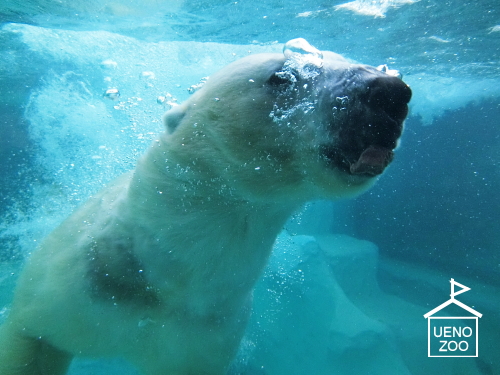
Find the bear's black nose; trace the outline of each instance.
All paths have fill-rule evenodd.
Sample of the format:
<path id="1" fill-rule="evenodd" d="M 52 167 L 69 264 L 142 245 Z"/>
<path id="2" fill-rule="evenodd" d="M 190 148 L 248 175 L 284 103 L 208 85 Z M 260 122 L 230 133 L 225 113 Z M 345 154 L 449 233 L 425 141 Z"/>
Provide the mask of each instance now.
<path id="1" fill-rule="evenodd" d="M 370 83 L 367 88 L 367 104 L 373 109 L 382 110 L 391 118 L 397 121 L 403 121 L 408 113 L 408 104 L 412 95 L 411 89 L 399 78 L 387 75 L 375 77 Z"/>

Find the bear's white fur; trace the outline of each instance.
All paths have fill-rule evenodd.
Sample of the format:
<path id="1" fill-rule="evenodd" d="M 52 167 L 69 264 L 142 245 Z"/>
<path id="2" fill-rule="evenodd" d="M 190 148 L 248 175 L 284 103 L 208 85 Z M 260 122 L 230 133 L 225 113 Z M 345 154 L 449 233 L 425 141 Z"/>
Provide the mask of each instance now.
<path id="1" fill-rule="evenodd" d="M 361 91 L 369 89 L 369 82 L 375 78 L 385 79 L 385 74 L 365 66 L 351 64 L 334 53 L 325 53 L 323 66 L 317 68 L 319 76 L 306 77 L 286 66 L 286 57 L 279 54 L 254 55 L 235 62 L 211 77 L 206 84 L 187 101 L 165 114 L 167 133 L 161 134 L 139 161 L 135 170 L 121 177 L 86 203 L 49 236 L 29 260 L 19 280 L 10 316 L 1 329 L 0 344 L 0 374 L 59 374 L 65 372 L 72 356 L 106 357 L 117 356 L 127 358 L 145 374 L 192 375 L 224 374 L 237 349 L 250 313 L 253 286 L 265 265 L 275 239 L 290 214 L 310 199 L 335 199 L 357 195 L 372 185 L 377 173 L 352 173 L 336 166 L 322 150 L 353 134 L 340 129 L 347 124 L 346 119 L 364 112 Z M 353 108 L 338 108 L 333 105 L 350 93 Z M 407 112 L 403 111 L 397 122 L 400 126 Z M 356 81 L 346 85 L 347 76 Z M 400 89 L 404 84 L 390 81 Z M 396 142 L 401 129 L 392 136 Z"/>

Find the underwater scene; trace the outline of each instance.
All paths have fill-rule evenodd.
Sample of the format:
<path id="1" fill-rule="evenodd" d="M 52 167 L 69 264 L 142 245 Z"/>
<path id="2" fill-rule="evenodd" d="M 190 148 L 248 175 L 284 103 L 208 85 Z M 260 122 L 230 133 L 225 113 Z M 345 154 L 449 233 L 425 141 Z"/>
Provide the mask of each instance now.
<path id="1" fill-rule="evenodd" d="M 305 0 L 222 1 L 204 0 L 2 0 L 0 4 L 0 363 L 0 374 L 143 375 L 500 375 L 500 106 L 500 1 L 376 0 L 333 1 Z"/>

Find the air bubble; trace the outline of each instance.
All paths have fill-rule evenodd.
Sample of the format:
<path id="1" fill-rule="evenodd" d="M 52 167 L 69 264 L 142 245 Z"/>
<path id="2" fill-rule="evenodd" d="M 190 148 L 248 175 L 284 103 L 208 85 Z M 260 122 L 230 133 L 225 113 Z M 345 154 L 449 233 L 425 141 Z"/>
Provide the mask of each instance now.
<path id="1" fill-rule="evenodd" d="M 143 79 L 150 79 L 152 80 L 156 78 L 154 72 L 148 71 L 144 71 L 143 73 L 142 71 L 140 78 Z"/>
<path id="2" fill-rule="evenodd" d="M 114 61 L 110 59 L 106 59 L 100 63 L 100 66 L 105 69 L 116 69 L 118 65 L 117 62 Z"/>
<path id="3" fill-rule="evenodd" d="M 103 96 L 111 100 L 116 100 L 120 97 L 120 93 L 118 89 L 114 88 L 109 88 L 111 89 L 106 90 Z"/>

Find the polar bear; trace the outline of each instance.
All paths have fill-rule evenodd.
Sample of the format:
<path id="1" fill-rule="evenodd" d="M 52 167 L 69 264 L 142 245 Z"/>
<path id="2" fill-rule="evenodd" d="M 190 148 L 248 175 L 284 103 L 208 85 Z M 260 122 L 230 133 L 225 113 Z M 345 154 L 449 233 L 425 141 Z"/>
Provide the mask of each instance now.
<path id="1" fill-rule="evenodd" d="M 49 235 L 28 261 L 18 282 L 11 311 L 0 333 L 0 374 L 64 374 L 73 356 L 126 358 L 145 375 L 220 375 L 225 373 L 238 347 L 251 311 L 252 289 L 265 265 L 275 239 L 288 217 L 305 202 L 314 199 L 335 199 L 354 196 L 368 189 L 391 161 L 401 134 L 411 95 L 409 87 L 386 70 L 352 63 L 334 53 L 318 51 L 301 38 L 287 43 L 283 54 L 257 54 L 234 62 L 211 77 L 205 85 L 185 102 L 165 114 L 166 129 L 138 162 L 135 170 L 122 176 L 86 203 Z"/>

